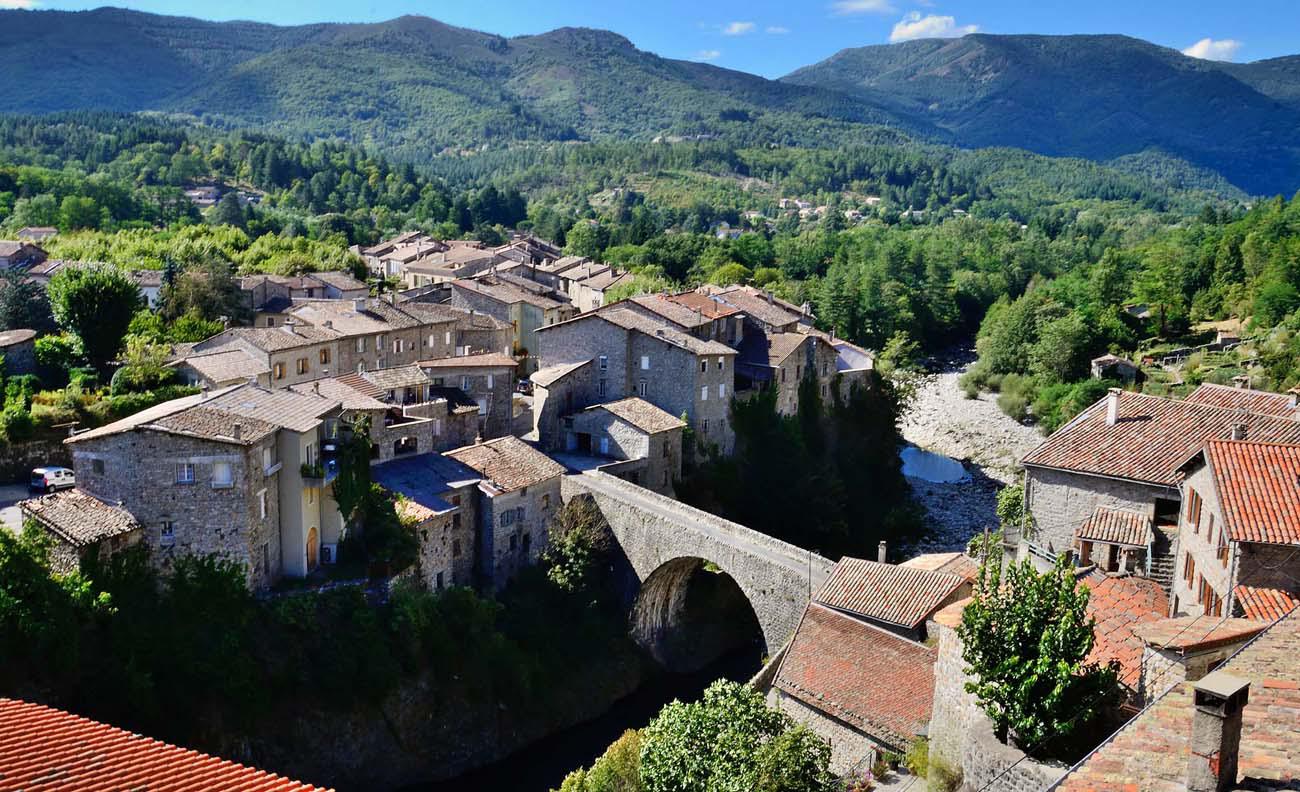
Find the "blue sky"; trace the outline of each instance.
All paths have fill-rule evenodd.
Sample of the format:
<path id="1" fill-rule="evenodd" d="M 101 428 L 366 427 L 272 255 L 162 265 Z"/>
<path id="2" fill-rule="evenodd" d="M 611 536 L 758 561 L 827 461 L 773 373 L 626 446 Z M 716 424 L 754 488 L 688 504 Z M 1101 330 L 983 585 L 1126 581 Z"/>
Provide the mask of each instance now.
<path id="1" fill-rule="evenodd" d="M 639 47 L 667 57 L 701 60 L 773 77 L 827 57 L 840 49 L 918 37 L 951 36 L 974 30 L 992 33 L 1125 33 L 1204 57 L 1244 61 L 1300 53 L 1300 0 L 967 0 L 745 0 L 741 1 L 657 0 L 648 3 L 623 0 L 332 0 L 236 0 L 228 2 L 181 0 L 122 0 L 113 4 L 145 11 L 220 19 L 247 19 L 283 24 L 329 21 L 378 21 L 406 14 L 422 14 L 453 24 L 510 36 L 541 32 L 565 25 L 605 28 L 625 35 Z M 0 8 L 77 9 L 92 8 L 105 3 L 50 0 L 0 0 Z"/>

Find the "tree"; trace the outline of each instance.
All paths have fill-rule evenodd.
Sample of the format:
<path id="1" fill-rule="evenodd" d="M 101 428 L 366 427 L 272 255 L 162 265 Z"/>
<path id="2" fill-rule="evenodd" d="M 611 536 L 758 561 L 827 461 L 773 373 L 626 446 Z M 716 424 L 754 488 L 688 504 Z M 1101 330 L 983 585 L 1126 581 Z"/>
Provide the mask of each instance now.
<path id="1" fill-rule="evenodd" d="M 219 201 L 210 214 L 209 221 L 212 225 L 229 225 L 243 229 L 247 227 L 247 217 L 244 210 L 240 204 L 238 197 L 234 192 L 227 192 Z"/>
<path id="2" fill-rule="evenodd" d="M 100 208 L 94 199 L 88 197 L 74 196 L 67 196 L 61 201 L 59 215 L 60 219 L 59 226 L 65 230 L 86 229 L 94 229 L 99 227 L 101 219 Z"/>
<path id="3" fill-rule="evenodd" d="M 139 288 L 128 275 L 114 266 L 100 264 L 83 267 L 64 267 L 51 278 L 48 289 L 54 317 L 61 327 L 77 336 L 89 361 L 101 371 L 117 355 L 134 314 L 141 302 Z"/>
<path id="4" fill-rule="evenodd" d="M 974 680 L 966 685 L 993 722 L 1000 739 L 1011 739 L 1029 753 L 1060 746 L 1071 735 L 1088 726 L 1116 700 L 1118 693 L 1115 667 L 1086 661 L 1094 643 L 1094 620 L 1087 613 L 1089 590 L 1076 584 L 1073 567 L 1064 555 L 1049 572 L 1038 573 L 1029 560 L 1009 565 L 1003 574 L 1001 554 L 995 550 L 982 564 L 974 598 L 966 608 L 958 632 L 963 642 L 963 657 Z"/>
<path id="5" fill-rule="evenodd" d="M 581 256 L 598 259 L 608 243 L 608 231 L 601 225 L 594 222 L 580 221 L 568 231 L 565 252 L 570 255 Z"/>
<path id="6" fill-rule="evenodd" d="M 53 319 L 45 290 L 24 272 L 19 270 L 0 273 L 0 327 L 5 330 L 20 329 L 47 330 L 53 325 Z"/>
<path id="7" fill-rule="evenodd" d="M 640 779 L 647 792 L 830 792 L 834 780 L 829 770 L 830 746 L 781 712 L 767 706 L 762 695 L 746 685 L 719 679 L 708 688 L 699 702 L 685 703 L 675 701 L 665 706 L 643 732 L 640 754 Z"/>
<path id="8" fill-rule="evenodd" d="M 591 497 L 576 497 L 569 500 L 555 515 L 548 526 L 549 545 L 543 556 L 547 577 L 563 591 L 575 591 L 590 585 L 592 575 L 604 560 L 610 546 L 609 525 Z"/>

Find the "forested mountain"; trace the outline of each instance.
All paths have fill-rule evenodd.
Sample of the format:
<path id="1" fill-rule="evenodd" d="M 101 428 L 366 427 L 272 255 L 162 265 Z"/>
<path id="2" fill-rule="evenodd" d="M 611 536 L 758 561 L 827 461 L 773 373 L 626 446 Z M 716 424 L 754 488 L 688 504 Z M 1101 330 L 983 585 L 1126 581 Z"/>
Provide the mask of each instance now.
<path id="1" fill-rule="evenodd" d="M 1300 69 L 1300 58 L 1282 58 L 1250 64 L 1228 64 L 1192 58 L 1138 39 L 1115 35 L 1057 36 L 976 34 L 949 40 L 930 39 L 846 50 L 785 77 L 783 82 L 838 90 L 907 118 L 910 123 L 937 124 L 965 146 L 1015 146 L 1050 155 L 1110 159 L 1157 148 L 1219 173 L 1250 192 L 1293 192 L 1300 183 Z"/>
<path id="2" fill-rule="evenodd" d="M 322 24 L 288 27 L 242 22 L 217 23 L 112 9 L 83 12 L 0 11 L 0 111 L 37 113 L 90 109 L 175 111 L 225 128 L 256 128 L 292 137 L 338 139 L 375 147 L 394 159 L 425 164 L 445 155 L 521 141 L 719 139 L 734 145 L 831 146 L 888 144 L 919 140 L 969 147 L 1010 146 L 1049 154 L 1109 160 L 1147 175 L 1189 177 L 1204 187 L 1218 176 L 1252 193 L 1293 192 L 1300 183 L 1300 56 L 1238 65 L 1197 60 L 1138 40 L 1117 36 L 974 36 L 850 50 L 777 81 L 703 64 L 666 59 L 637 49 L 624 37 L 604 31 L 566 28 L 539 35 L 505 38 L 411 16 L 374 24 Z"/>

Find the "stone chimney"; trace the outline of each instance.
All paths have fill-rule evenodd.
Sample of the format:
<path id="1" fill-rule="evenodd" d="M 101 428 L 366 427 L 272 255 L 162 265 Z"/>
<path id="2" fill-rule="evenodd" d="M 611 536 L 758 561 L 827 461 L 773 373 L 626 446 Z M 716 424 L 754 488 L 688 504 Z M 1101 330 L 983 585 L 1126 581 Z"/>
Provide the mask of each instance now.
<path id="1" fill-rule="evenodd" d="M 1216 671 L 1193 683 L 1194 707 L 1191 732 L 1188 744 L 1186 785 L 1189 792 L 1221 792 L 1234 786 L 1236 781 L 1243 711 L 1248 702 L 1249 682 L 1222 671 Z"/>
<path id="2" fill-rule="evenodd" d="M 365 310 L 367 305 L 367 301 L 366 298 L 353 298 L 353 308 L 355 312 L 361 312 Z"/>
<path id="3" fill-rule="evenodd" d="M 878 543 L 877 561 L 880 563 L 887 563 L 887 542 L 883 540 Z"/>
<path id="4" fill-rule="evenodd" d="M 1106 406 L 1106 422 L 1108 426 L 1113 426 L 1118 422 L 1119 416 L 1119 406 L 1121 390 L 1117 388 L 1111 388 L 1108 392 Z"/>
<path id="5" fill-rule="evenodd" d="M 280 326 L 284 331 L 290 334 L 296 334 L 296 329 L 294 320 L 291 318 L 285 320 L 284 324 Z"/>
<path id="6" fill-rule="evenodd" d="M 333 325 L 332 320 L 325 320 L 323 323 L 323 327 L 326 329 L 332 329 Z"/>
<path id="7" fill-rule="evenodd" d="M 242 440 L 242 425 L 239 423 L 234 423 L 232 426 L 232 436 L 234 440 L 238 441 Z"/>
<path id="8" fill-rule="evenodd" d="M 1243 441 L 1247 439 L 1247 424 L 1243 421 L 1234 421 L 1231 427 L 1231 439 L 1235 441 Z"/>
<path id="9" fill-rule="evenodd" d="M 765 293 L 767 301 L 769 305 L 774 305 L 774 296 L 771 290 L 766 290 Z"/>

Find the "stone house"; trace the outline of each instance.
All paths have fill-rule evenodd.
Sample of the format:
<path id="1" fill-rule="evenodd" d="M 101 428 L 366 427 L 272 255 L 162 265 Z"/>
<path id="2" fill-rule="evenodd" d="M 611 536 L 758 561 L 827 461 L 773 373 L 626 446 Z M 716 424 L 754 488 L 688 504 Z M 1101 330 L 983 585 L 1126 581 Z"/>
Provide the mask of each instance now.
<path id="1" fill-rule="evenodd" d="M 55 540 L 50 551 L 51 570 L 60 574 L 69 574 L 80 570 L 82 562 L 93 556 L 102 561 L 140 541 L 142 533 L 141 526 L 132 514 L 123 509 L 98 499 L 79 489 L 71 489 L 20 502 L 20 511 L 24 521 L 33 520 Z"/>
<path id="2" fill-rule="evenodd" d="M 1107 354 L 1090 360 L 1090 376 L 1095 379 L 1113 379 L 1128 384 L 1135 382 L 1140 372 L 1139 367 L 1130 361 L 1111 354 Z"/>
<path id="3" fill-rule="evenodd" d="M 7 269 L 11 270 L 20 269 L 26 270 L 45 261 L 47 256 L 44 250 L 38 246 L 24 241 L 6 241 L 0 240 L 0 269 Z"/>
<path id="4" fill-rule="evenodd" d="M 334 548 L 344 525 L 329 485 L 337 473 L 331 454 L 338 440 L 340 404 L 321 396 L 268 390 L 250 384 L 164 403 L 127 418 L 68 438 L 80 490 L 107 503 L 119 503 L 140 523 L 154 563 L 165 572 L 182 555 L 216 555 L 241 565 L 252 589 L 267 588 L 283 576 L 303 577 L 322 562 L 322 548 Z"/>
<path id="5" fill-rule="evenodd" d="M 1208 616 L 1183 616 L 1146 621 L 1132 626 L 1133 634 L 1142 643 L 1139 689 L 1142 701 L 1149 703 L 1157 699 L 1172 687 L 1186 681 L 1194 682 L 1210 673 L 1276 619 L 1261 621 L 1238 618 L 1220 618 Z"/>
<path id="6" fill-rule="evenodd" d="M 699 339 L 718 341 L 734 348 L 739 347 L 743 334 L 743 317 L 737 309 L 701 293 L 692 291 L 678 294 L 651 294 L 634 296 L 620 304 L 625 307 L 672 323 L 682 330 Z"/>
<path id="7" fill-rule="evenodd" d="M 595 359 L 581 361 L 542 368 L 532 374 L 530 380 L 533 386 L 533 407 L 534 433 L 543 447 L 554 450 L 566 446 L 561 420 L 596 402 L 597 384 L 597 372 Z"/>
<path id="8" fill-rule="evenodd" d="M 514 355 L 529 358 L 526 374 L 537 368 L 535 360 L 538 348 L 537 331 L 571 318 L 576 312 L 572 305 L 540 295 L 489 275 L 473 280 L 456 280 L 451 283 L 451 304 L 456 307 L 484 313 L 511 324 L 514 330 L 512 341 Z"/>
<path id="9" fill-rule="evenodd" d="M 1023 537 L 1009 537 L 1013 541 L 1019 540 L 1020 552 L 1045 562 L 1080 545 L 1078 532 L 1097 512 L 1098 508 L 1134 515 L 1133 522 L 1150 521 L 1153 530 L 1147 570 L 1137 570 L 1169 584 L 1174 574 L 1172 546 L 1176 540 L 1180 506 L 1179 467 L 1210 439 L 1231 437 L 1234 432 L 1264 441 L 1300 442 L 1300 421 L 1193 402 L 1115 390 L 1093 404 L 1024 457 L 1026 520 Z"/>
<path id="10" fill-rule="evenodd" d="M 750 287 L 738 285 L 720 288 L 715 287 L 707 289 L 708 293 L 720 301 L 735 308 L 743 314 L 747 327 L 766 333 L 795 332 L 801 324 L 811 325 L 812 315 L 805 309 L 794 306 L 775 297 L 771 292 Z"/>
<path id="11" fill-rule="evenodd" d="M 638 397 L 629 398 L 594 405 L 572 414 L 564 420 L 564 451 L 619 461 L 601 466 L 601 470 L 662 494 L 673 496 L 673 482 L 681 477 L 683 421 Z"/>
<path id="12" fill-rule="evenodd" d="M 486 590 L 501 591 L 520 570 L 537 562 L 549 543 L 548 522 L 560 507 L 560 481 L 565 468 L 512 435 L 446 452 L 446 456 L 476 471 L 481 478 L 477 486 L 481 496 L 478 503 L 478 541 L 477 552 L 480 585 Z"/>
<path id="13" fill-rule="evenodd" d="M 478 569 L 476 565 L 479 485 L 481 478 L 479 473 L 449 457 L 436 453 L 426 453 L 374 465 L 371 472 L 372 480 L 397 496 L 396 508 L 400 518 L 414 525 L 419 541 L 419 577 L 430 590 L 436 591 L 449 587 L 475 586 Z"/>
<path id="14" fill-rule="evenodd" d="M 400 275 L 405 288 L 413 288 L 475 277 L 490 270 L 508 260 L 492 250 L 483 249 L 475 245 L 454 245 L 445 251 L 433 253 L 405 263 L 400 267 Z"/>
<path id="15" fill-rule="evenodd" d="M 338 372 L 337 362 L 339 356 L 340 334 L 327 327 L 316 327 L 288 322 L 280 326 L 268 328 L 232 328 L 196 344 L 173 365 L 182 365 L 190 358 L 210 352 L 240 350 L 248 357 L 246 362 L 235 364 L 233 355 L 229 365 L 240 365 L 267 370 L 267 381 L 271 388 L 285 388 Z M 189 366 L 195 374 L 202 374 L 197 367 Z M 210 386 L 216 386 L 216 382 L 203 381 Z"/>
<path id="16" fill-rule="evenodd" d="M 204 353 L 191 354 L 167 364 L 176 370 L 181 380 L 190 386 L 217 389 L 243 384 L 250 381 L 263 387 L 271 387 L 271 368 L 265 360 L 241 348 L 228 348 Z"/>
<path id="17" fill-rule="evenodd" d="M 384 300 L 363 298 L 355 300 L 309 301 L 296 303 L 289 313 L 296 323 L 334 331 L 339 336 L 337 356 L 328 370 L 322 370 L 321 375 L 398 367 L 412 364 L 426 356 L 433 356 L 440 350 L 450 354 L 450 344 L 443 343 L 450 326 L 427 324 Z M 437 344 L 433 353 L 429 352 L 431 340 Z M 436 331 L 441 329 L 443 336 L 437 336 Z"/>
<path id="18" fill-rule="evenodd" d="M 446 250 L 447 246 L 420 231 L 408 231 L 370 247 L 357 249 L 357 252 L 366 263 L 368 270 L 376 275 L 395 276 L 399 274 L 400 270 L 387 271 L 386 259 L 401 257 L 395 255 L 399 249 L 411 248 L 414 255 L 410 260 L 429 253 Z"/>
<path id="19" fill-rule="evenodd" d="M 693 428 L 699 445 L 716 447 L 729 455 L 735 442 L 730 422 L 730 406 L 735 375 L 735 350 L 717 341 L 702 341 L 662 319 L 652 318 L 618 303 L 539 331 L 542 361 L 546 368 L 593 361 L 595 393 L 573 393 L 575 407 L 638 396 L 672 415 L 685 416 Z M 554 395 L 548 392 L 534 397 L 534 413 L 539 419 L 556 411 L 544 402 Z M 544 445 L 553 442 L 543 437 Z"/>
<path id="20" fill-rule="evenodd" d="M 817 380 L 818 393 L 823 400 L 829 402 L 831 398 L 831 391 L 840 375 L 837 363 L 839 356 L 835 348 L 822 337 L 795 332 L 767 333 L 749 331 L 740 345 L 736 366 L 738 378 L 737 391 L 776 389 L 776 410 L 783 415 L 794 415 L 798 412 L 800 386 L 806 376 Z"/>
<path id="21" fill-rule="evenodd" d="M 541 284 L 569 295 L 571 278 L 565 274 L 590 262 L 589 258 L 576 256 L 564 256 L 553 261 L 540 263 L 525 270 L 517 271 L 522 275 Z"/>
<path id="22" fill-rule="evenodd" d="M 447 390 L 455 390 L 478 407 L 479 434 L 486 439 L 509 435 L 514 415 L 514 394 L 518 365 L 513 357 L 498 353 L 484 353 L 472 355 L 421 361 L 417 364 L 427 377 L 430 396 L 445 395 Z"/>
<path id="23" fill-rule="evenodd" d="M 1172 593 L 1172 614 L 1222 616 L 1239 615 L 1266 621 L 1300 603 L 1300 491 L 1300 445 L 1232 440 L 1211 440 L 1181 468 L 1183 505 L 1179 521 L 1176 572 Z"/>
<path id="24" fill-rule="evenodd" d="M 3 357 L 3 373 L 7 376 L 21 375 L 34 373 L 35 369 L 34 344 L 36 336 L 36 331 L 28 329 L 14 329 L 0 332 L 0 353 Z"/>
<path id="25" fill-rule="evenodd" d="M 446 302 L 433 302 L 422 297 L 400 301 L 398 305 L 403 310 L 432 326 L 435 338 L 439 332 L 443 333 L 441 344 L 446 345 L 447 323 L 452 323 L 452 350 L 444 355 L 445 350 L 438 346 L 427 357 L 438 357 L 457 356 L 488 352 L 512 354 L 514 328 L 511 323 L 472 309 L 457 308 Z"/>
<path id="26" fill-rule="evenodd" d="M 607 304 L 606 294 L 618 286 L 631 281 L 633 276 L 629 273 L 604 265 L 585 264 L 568 272 L 569 277 L 567 293 L 578 311 L 593 311 Z"/>
<path id="27" fill-rule="evenodd" d="M 44 242 L 45 240 L 58 234 L 58 230 L 56 227 L 48 226 L 46 227 L 24 227 L 19 229 L 16 233 L 18 239 L 38 244 Z"/>

